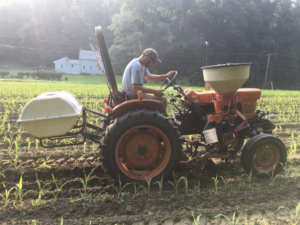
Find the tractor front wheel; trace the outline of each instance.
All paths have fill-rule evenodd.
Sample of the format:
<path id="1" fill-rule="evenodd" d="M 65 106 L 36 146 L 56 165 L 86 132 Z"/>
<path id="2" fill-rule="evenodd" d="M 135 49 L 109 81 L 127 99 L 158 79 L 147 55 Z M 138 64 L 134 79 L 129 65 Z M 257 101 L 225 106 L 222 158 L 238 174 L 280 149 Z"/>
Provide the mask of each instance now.
<path id="1" fill-rule="evenodd" d="M 230 137 L 233 138 L 235 137 L 236 138 L 234 142 L 229 145 L 228 148 L 232 154 L 233 155 L 237 154 L 242 148 L 244 144 L 244 141 L 245 137 L 240 135 L 238 136 L 234 136 L 234 134 Z"/>
<path id="2" fill-rule="evenodd" d="M 243 149 L 241 157 L 241 162 L 242 166 L 247 174 L 251 173 L 257 177 L 262 178 L 277 175 L 282 169 L 285 164 L 287 155 L 286 148 L 282 141 L 275 136 L 268 134 L 261 134 L 253 137 L 247 142 Z"/>
<path id="3" fill-rule="evenodd" d="M 123 182 L 129 183 L 133 182 L 142 184 L 146 184 L 146 179 L 151 179 L 151 183 L 161 180 L 162 176 L 167 177 L 172 171 L 174 167 L 179 160 L 179 156 L 182 150 L 180 139 L 180 134 L 178 130 L 174 125 L 171 119 L 155 111 L 143 109 L 139 110 L 131 111 L 115 119 L 113 123 L 109 124 L 102 136 L 100 147 L 101 148 L 100 155 L 103 170 L 114 180 L 120 179 Z"/>

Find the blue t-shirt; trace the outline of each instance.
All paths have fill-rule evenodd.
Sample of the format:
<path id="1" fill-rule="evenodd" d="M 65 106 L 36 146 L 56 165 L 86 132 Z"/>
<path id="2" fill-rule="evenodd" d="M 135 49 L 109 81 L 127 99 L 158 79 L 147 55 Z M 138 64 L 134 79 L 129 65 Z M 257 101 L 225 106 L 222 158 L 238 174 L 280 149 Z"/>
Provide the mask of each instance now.
<path id="1" fill-rule="evenodd" d="M 122 85 L 122 90 L 123 90 L 128 93 L 129 92 L 134 92 L 132 88 L 132 84 L 138 84 L 143 85 L 143 78 L 149 74 L 149 73 L 148 69 L 147 69 L 141 65 L 137 57 L 129 63 L 125 69 L 123 76 Z"/>

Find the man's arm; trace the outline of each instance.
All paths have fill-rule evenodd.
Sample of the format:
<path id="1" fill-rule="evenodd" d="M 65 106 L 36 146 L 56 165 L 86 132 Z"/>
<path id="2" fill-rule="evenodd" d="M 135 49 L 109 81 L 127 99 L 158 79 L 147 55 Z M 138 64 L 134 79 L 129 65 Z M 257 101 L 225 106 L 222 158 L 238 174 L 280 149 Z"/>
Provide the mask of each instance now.
<path id="1" fill-rule="evenodd" d="M 157 75 L 153 74 L 149 74 L 144 77 L 147 81 L 153 82 L 165 79 L 174 75 L 175 73 L 175 71 L 171 71 L 166 74 Z"/>
<path id="2" fill-rule="evenodd" d="M 163 91 L 162 90 L 158 90 L 145 87 L 143 85 L 137 84 L 132 84 L 133 91 L 136 92 L 139 90 L 141 90 L 143 94 L 144 93 L 150 93 L 156 95 L 158 97 L 160 97 L 164 95 Z"/>

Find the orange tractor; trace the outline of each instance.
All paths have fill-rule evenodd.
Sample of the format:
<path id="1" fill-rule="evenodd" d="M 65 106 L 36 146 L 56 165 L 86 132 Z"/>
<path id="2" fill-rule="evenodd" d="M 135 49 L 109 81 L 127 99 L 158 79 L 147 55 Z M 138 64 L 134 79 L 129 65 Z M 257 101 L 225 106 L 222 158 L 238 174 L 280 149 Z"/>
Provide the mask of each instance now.
<path id="1" fill-rule="evenodd" d="M 97 42 L 102 60 L 98 66 L 102 66 L 110 93 L 108 100 L 106 100 L 105 114 L 86 109 L 83 110 L 83 124 L 73 126 L 81 129 L 76 133 L 63 134 L 55 138 L 63 138 L 67 136 L 81 134 L 84 138 L 100 143 L 100 158 L 103 170 L 113 179 L 119 179 L 124 182 L 146 183 L 146 179 L 151 178 L 151 182 L 155 182 L 171 174 L 174 169 L 178 164 L 179 160 L 183 158 L 204 167 L 208 159 L 217 158 L 228 160 L 232 159 L 242 148 L 241 159 L 241 164 L 246 173 L 251 173 L 258 177 L 265 177 L 271 174 L 276 175 L 281 171 L 286 161 L 286 148 L 281 140 L 271 134 L 274 127 L 273 123 L 268 119 L 269 115 L 264 110 L 256 110 L 257 101 L 261 96 L 261 90 L 254 88 L 240 88 L 249 77 L 250 63 L 226 64 L 202 67 L 205 82 L 211 86 L 213 90 L 195 91 L 189 88 L 182 88 L 178 85 L 173 85 L 177 72 L 172 79 L 165 79 L 160 88 L 166 90 L 166 95 L 170 100 L 170 105 L 179 111 L 168 116 L 159 100 L 143 99 L 143 94 L 138 92 L 138 99 L 127 100 L 127 93 L 118 90 L 115 78 L 101 27 L 95 28 Z M 86 110 L 102 117 L 101 126 L 97 127 L 86 122 Z M 97 135 L 86 132 L 86 127 L 100 131 Z M 193 135 L 198 137 L 190 140 L 181 135 Z M 245 138 L 251 139 L 244 145 Z"/>
<path id="2" fill-rule="evenodd" d="M 169 175 L 177 164 L 181 155 L 187 155 L 189 159 L 196 161 L 204 167 L 207 160 L 212 158 L 231 159 L 243 148 L 241 156 L 241 164 L 247 174 L 251 172 L 258 177 L 264 177 L 273 172 L 274 175 L 280 172 L 286 161 L 286 148 L 281 140 L 271 133 L 275 127 L 268 117 L 267 112 L 260 110 L 256 110 L 257 101 L 261 96 L 261 90 L 254 88 L 239 88 L 249 77 L 250 63 L 228 64 L 202 67 L 205 81 L 211 86 L 213 90 L 197 91 L 187 88 L 183 89 L 178 85 L 172 85 L 177 73 L 171 80 L 165 79 L 160 88 L 169 89 L 166 95 L 170 98 L 170 104 L 179 111 L 169 116 L 165 112 L 160 101 L 156 100 L 143 99 L 142 93 L 138 93 L 138 100 L 125 100 L 123 91 L 118 91 L 101 27 L 96 27 L 96 35 L 107 77 L 107 81 L 110 91 L 110 97 L 106 108 L 109 118 L 103 118 L 101 127 L 103 130 L 100 141 L 100 156 L 103 168 L 111 177 L 117 179 L 119 174 L 121 181 L 144 183 L 146 178 L 154 182 Z M 198 139 L 188 140 L 181 135 L 198 135 Z M 251 139 L 243 147 L 246 136 Z M 183 151 L 182 145 L 187 146 Z"/>

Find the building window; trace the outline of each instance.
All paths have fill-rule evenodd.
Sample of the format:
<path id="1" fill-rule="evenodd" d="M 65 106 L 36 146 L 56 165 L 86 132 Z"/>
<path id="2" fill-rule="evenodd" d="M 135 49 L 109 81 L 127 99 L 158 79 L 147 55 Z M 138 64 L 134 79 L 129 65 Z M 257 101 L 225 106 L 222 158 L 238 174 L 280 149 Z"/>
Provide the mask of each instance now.
<path id="1" fill-rule="evenodd" d="M 90 70 L 92 70 L 92 66 L 90 66 Z"/>
<path id="2" fill-rule="evenodd" d="M 61 64 L 61 68 L 63 68 L 63 64 Z"/>
<path id="3" fill-rule="evenodd" d="M 83 65 L 83 69 L 85 69 L 85 65 Z"/>
<path id="4" fill-rule="evenodd" d="M 71 64 L 71 68 L 74 68 L 74 64 Z"/>
<path id="5" fill-rule="evenodd" d="M 56 68 L 59 68 L 59 64 L 56 64 Z"/>

